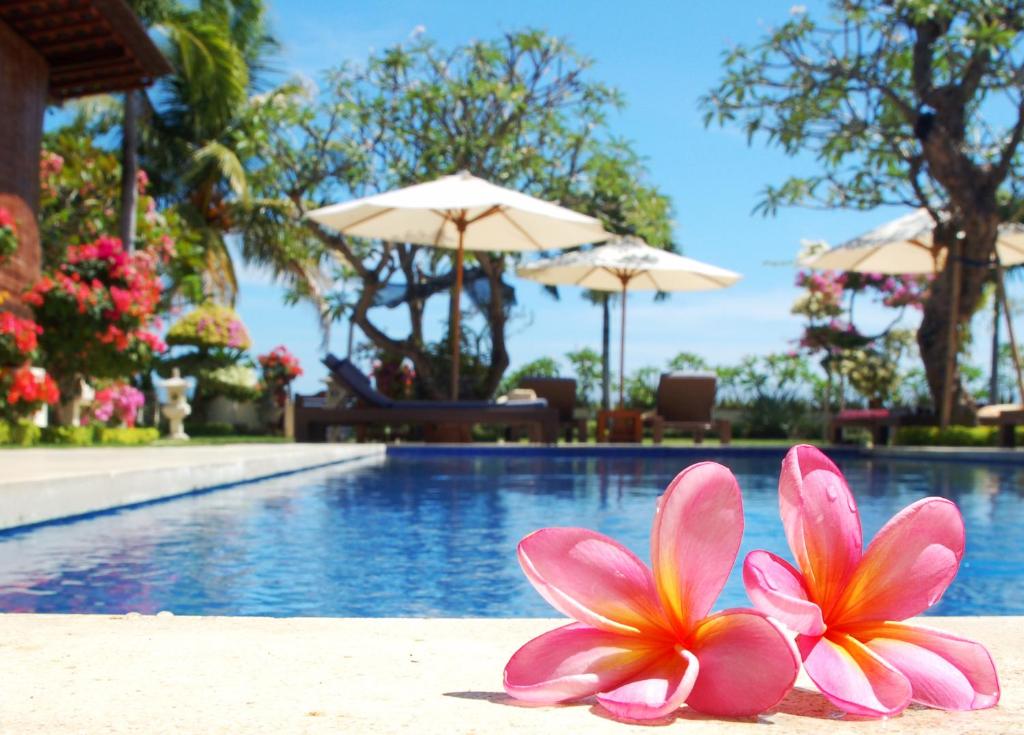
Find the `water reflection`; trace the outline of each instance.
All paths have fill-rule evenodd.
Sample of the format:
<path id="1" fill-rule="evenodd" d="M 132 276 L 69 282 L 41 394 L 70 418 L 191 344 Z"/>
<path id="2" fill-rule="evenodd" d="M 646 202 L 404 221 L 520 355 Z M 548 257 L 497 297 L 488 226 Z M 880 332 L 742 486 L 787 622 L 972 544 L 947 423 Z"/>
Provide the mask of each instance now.
<path id="1" fill-rule="evenodd" d="M 553 613 L 525 581 L 515 560 L 514 547 L 523 534 L 548 525 L 586 526 L 616 537 L 646 559 L 655 499 L 681 467 L 681 460 L 655 457 L 507 456 L 395 457 L 380 465 L 345 474 L 326 470 L 0 537 L 0 610 L 51 612 L 154 612 L 168 608 L 178 614 L 372 616 L 545 616 Z M 964 463 L 847 459 L 839 461 L 859 502 L 866 539 L 903 506 L 929 494 L 949 497 L 961 507 L 968 527 L 968 548 L 959 576 L 934 612 L 941 614 L 1024 614 L 1024 553 L 1020 541 L 1024 520 L 1024 470 Z M 735 471 L 744 494 L 746 524 L 741 554 L 762 547 L 789 557 L 777 512 L 778 456 L 730 457 L 721 460 Z M 737 568 L 723 593 L 719 607 L 748 604 Z"/>

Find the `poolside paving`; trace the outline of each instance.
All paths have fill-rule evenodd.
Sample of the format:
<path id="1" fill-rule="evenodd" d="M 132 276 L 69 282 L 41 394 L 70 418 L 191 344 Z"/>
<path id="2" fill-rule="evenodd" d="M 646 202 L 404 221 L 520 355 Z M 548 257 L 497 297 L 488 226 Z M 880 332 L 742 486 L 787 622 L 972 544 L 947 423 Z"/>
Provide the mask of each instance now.
<path id="1" fill-rule="evenodd" d="M 0 616 L 0 733 L 98 733 L 460 733 L 469 734 L 534 733 L 652 733 L 652 728 L 613 720 L 592 701 L 556 707 L 525 706 L 503 694 L 501 673 L 506 660 L 523 642 L 563 621 L 479 619 L 294 619 L 151 616 L 9 615 Z M 802 675 L 797 687 L 778 707 L 758 718 L 725 720 L 704 717 L 684 708 L 659 723 L 686 733 L 952 733 L 1024 733 L 1024 617 L 927 618 L 927 624 L 984 641 L 995 658 L 1002 684 L 1002 700 L 998 708 L 970 713 L 951 713 L 914 707 L 887 722 L 841 716 Z"/>
<path id="2" fill-rule="evenodd" d="M 122 448 L 111 447 L 7 449 L 0 452 L 0 530 L 141 503 L 234 483 L 261 479 L 291 472 L 344 463 L 383 461 L 386 449 L 381 444 L 321 444 L 249 443 L 239 444 Z"/>

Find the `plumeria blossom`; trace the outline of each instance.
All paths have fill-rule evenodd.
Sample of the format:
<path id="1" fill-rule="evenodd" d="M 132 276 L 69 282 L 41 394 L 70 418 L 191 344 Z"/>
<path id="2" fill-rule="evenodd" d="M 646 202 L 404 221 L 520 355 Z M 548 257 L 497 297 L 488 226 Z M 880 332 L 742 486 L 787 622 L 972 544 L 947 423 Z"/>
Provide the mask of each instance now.
<path id="1" fill-rule="evenodd" d="M 796 640 L 807 674 L 834 705 L 851 714 L 886 717 L 902 711 L 912 701 L 942 709 L 967 710 L 994 706 L 999 700 L 999 685 L 993 661 L 983 645 L 939 630 L 899 622 L 925 611 L 938 600 L 956 575 L 966 545 L 962 516 L 953 502 L 932 496 L 913 503 L 892 518 L 863 551 L 860 520 L 855 501 L 840 470 L 822 453 L 811 445 L 791 448 L 784 461 L 779 486 L 780 513 L 788 542 L 797 562 L 796 568 L 768 551 L 754 551 L 746 557 L 743 577 L 748 594 L 759 609 L 784 623 L 799 635 Z"/>
<path id="2" fill-rule="evenodd" d="M 728 469 L 712 462 L 689 466 L 675 478 L 659 501 L 651 536 L 652 569 L 622 545 L 599 533 L 579 528 L 545 528 L 521 540 L 517 556 L 528 579 L 550 604 L 576 621 L 530 640 L 512 656 L 504 671 L 504 688 L 514 698 L 548 705 L 595 695 L 599 703 L 617 717 L 641 720 L 667 716 L 684 703 L 702 713 L 724 716 L 750 716 L 776 705 L 792 686 L 800 666 L 797 651 L 783 632 L 762 613 L 747 608 L 708 614 L 725 583 L 736 558 L 743 530 L 742 500 L 736 480 Z"/>

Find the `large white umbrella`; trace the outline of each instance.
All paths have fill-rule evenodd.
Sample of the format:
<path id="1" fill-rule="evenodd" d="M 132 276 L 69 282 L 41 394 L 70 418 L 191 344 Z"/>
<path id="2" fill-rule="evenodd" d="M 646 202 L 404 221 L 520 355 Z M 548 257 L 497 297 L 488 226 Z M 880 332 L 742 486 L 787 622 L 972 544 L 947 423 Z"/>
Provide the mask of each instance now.
<path id="1" fill-rule="evenodd" d="M 700 291 L 729 287 L 743 277 L 737 273 L 686 257 L 652 247 L 639 238 L 625 237 L 585 251 L 577 251 L 523 265 L 517 271 L 518 275 L 548 285 L 574 285 L 594 290 L 622 292 L 620 340 L 620 408 L 624 402 L 624 356 L 627 292 L 632 291 Z"/>
<path id="2" fill-rule="evenodd" d="M 464 251 L 541 251 L 603 241 L 610 237 L 598 220 L 557 205 L 491 183 L 465 172 L 432 181 L 315 210 L 306 215 L 316 222 L 349 235 L 425 245 L 457 250 L 456 277 L 452 299 L 452 398 L 458 398 L 460 309 Z"/>
<path id="3" fill-rule="evenodd" d="M 803 259 L 802 264 L 813 268 L 841 271 L 870 272 L 890 274 L 925 274 L 940 271 L 945 263 L 946 248 L 944 244 L 936 243 L 934 237 L 935 222 L 928 210 L 921 208 L 828 250 Z M 1024 224 L 1002 224 L 999 229 L 996 250 L 1000 263 L 1005 266 L 1024 263 Z"/>
<path id="4" fill-rule="evenodd" d="M 943 269 L 948 249 L 945 243 L 936 242 L 934 235 L 936 223 L 928 209 L 920 208 L 831 249 L 805 258 L 800 262 L 806 266 L 819 269 L 902 275 L 936 273 Z M 1002 266 L 1024 264 L 1024 224 L 1005 223 L 999 226 L 996 247 L 997 286 L 1002 300 L 1021 393 L 1024 397 L 1024 378 L 1022 374 L 1002 277 Z M 956 286 L 952 289 L 950 325 L 940 421 L 943 427 L 949 423 L 952 408 L 952 377 L 955 366 L 956 324 L 959 304 L 960 260 L 953 262 L 953 281 Z"/>

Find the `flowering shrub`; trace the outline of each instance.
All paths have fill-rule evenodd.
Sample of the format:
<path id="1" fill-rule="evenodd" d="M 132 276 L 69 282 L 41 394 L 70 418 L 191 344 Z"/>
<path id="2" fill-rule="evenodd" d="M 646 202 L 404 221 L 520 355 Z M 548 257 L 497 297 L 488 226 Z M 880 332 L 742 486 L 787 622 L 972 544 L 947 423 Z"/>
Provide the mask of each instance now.
<path id="1" fill-rule="evenodd" d="M 56 382 L 47 374 L 38 375 L 27 363 L 17 368 L 0 368 L 0 389 L 3 395 L 4 401 L 0 408 L 0 414 L 6 419 L 14 419 L 31 415 L 45 404 L 55 404 L 59 399 L 59 393 Z"/>
<path id="2" fill-rule="evenodd" d="M 9 312 L 0 312 L 0 366 L 14 366 L 22 364 L 30 360 L 38 346 L 38 336 L 42 333 L 42 329 L 32 320 L 19 317 Z"/>
<path id="3" fill-rule="evenodd" d="M 23 299 L 35 309 L 37 321 L 43 329 L 38 340 L 48 368 L 60 382 L 71 382 L 80 375 L 103 378 L 118 378 L 140 370 L 148 364 L 154 353 L 162 352 L 166 347 L 154 330 L 160 325 L 154 315 L 161 293 L 161 285 L 157 275 L 159 256 L 149 251 L 126 252 L 119 239 L 102 237 L 94 242 L 68 247 L 61 265 L 46 270 Z"/>
<path id="4" fill-rule="evenodd" d="M 850 385 L 871 404 L 880 404 L 892 398 L 901 381 L 897 365 L 905 350 L 906 339 L 902 336 L 891 338 L 886 334 L 873 337 L 862 335 L 853 324 L 853 304 L 856 293 L 868 293 L 887 307 L 921 309 L 928 289 L 934 277 L 926 275 L 909 275 L 895 276 L 873 273 L 818 271 L 804 271 L 797 274 L 796 285 L 806 290 L 792 306 L 792 313 L 808 317 L 804 332 L 799 341 L 799 347 L 809 352 L 822 354 L 822 364 L 829 376 L 837 374 L 849 378 Z"/>
<path id="5" fill-rule="evenodd" d="M 281 345 L 275 348 L 268 353 L 258 356 L 258 360 L 262 369 L 263 382 L 267 389 L 274 397 L 283 399 L 287 386 L 295 379 L 303 374 L 300 364 L 297 358 L 289 352 L 285 346 Z"/>
<path id="6" fill-rule="evenodd" d="M 10 257 L 18 249 L 18 242 L 17 231 L 13 217 L 7 209 L 0 207 L 0 263 Z"/>
<path id="7" fill-rule="evenodd" d="M 245 350 L 251 345 L 251 337 L 237 313 L 229 307 L 206 302 L 176 322 L 168 331 L 167 342 L 171 345 L 190 345 L 202 348 L 226 348 Z"/>
<path id="8" fill-rule="evenodd" d="M 134 428 L 139 410 L 145 405 L 145 397 L 141 391 L 129 385 L 121 383 L 115 383 L 97 391 L 92 405 L 88 414 L 83 417 L 83 423 L 100 422 L 104 424 L 111 423 L 129 428 Z"/>
<path id="9" fill-rule="evenodd" d="M 0 418 L 14 419 L 31 415 L 43 405 L 55 403 L 59 397 L 56 385 L 49 375 L 37 376 L 30 367 L 36 355 L 41 328 L 34 321 L 19 317 L 9 312 L 0 312 L 0 410 Z"/>
<path id="10" fill-rule="evenodd" d="M 256 399 L 260 393 L 260 388 L 257 373 L 251 366 L 243 364 L 235 364 L 200 372 L 197 390 L 207 397 L 219 395 L 235 400 L 243 401 Z"/>

